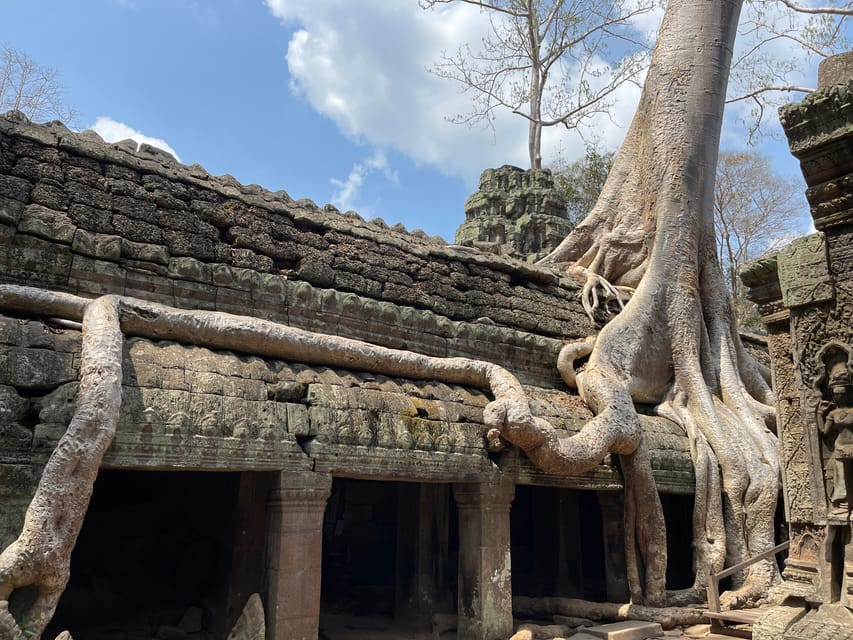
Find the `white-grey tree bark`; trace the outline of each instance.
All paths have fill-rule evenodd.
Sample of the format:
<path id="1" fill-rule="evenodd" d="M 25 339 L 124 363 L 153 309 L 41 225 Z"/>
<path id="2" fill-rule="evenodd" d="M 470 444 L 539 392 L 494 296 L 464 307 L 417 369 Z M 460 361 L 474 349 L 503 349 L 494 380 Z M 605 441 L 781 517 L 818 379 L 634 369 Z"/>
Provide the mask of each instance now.
<path id="1" fill-rule="evenodd" d="M 773 518 L 778 497 L 779 465 L 773 432 L 773 395 L 739 341 L 726 286 L 715 253 L 713 214 L 714 179 L 729 69 L 742 0 L 669 0 L 637 113 L 598 202 L 590 214 L 545 261 L 564 263 L 587 279 L 590 293 L 608 282 L 637 288 L 626 308 L 603 328 L 583 373 L 577 376 L 578 389 L 604 426 L 636 421 L 631 401 L 659 404 L 659 412 L 682 424 L 690 438 L 696 471 L 696 508 L 694 514 L 695 586 L 683 594 L 670 594 L 670 603 L 703 599 L 707 572 L 721 569 L 727 558 L 730 564 L 774 546 Z M 755 564 L 722 601 L 728 607 L 762 597 L 778 576 L 773 562 Z"/>

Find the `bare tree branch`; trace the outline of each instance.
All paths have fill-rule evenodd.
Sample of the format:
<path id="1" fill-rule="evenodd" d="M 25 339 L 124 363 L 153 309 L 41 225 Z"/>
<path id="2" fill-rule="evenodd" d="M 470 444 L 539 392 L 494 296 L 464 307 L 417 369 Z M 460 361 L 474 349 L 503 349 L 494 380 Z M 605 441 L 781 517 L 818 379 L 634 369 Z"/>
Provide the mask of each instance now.
<path id="1" fill-rule="evenodd" d="M 518 18 L 527 18 L 527 13 L 514 11 L 496 2 L 485 2 L 474 0 L 423 0 L 419 3 L 422 8 L 427 9 L 439 4 L 451 4 L 455 2 L 462 2 L 470 5 L 479 7 L 484 10 L 493 11 L 506 14 Z"/>
<path id="2" fill-rule="evenodd" d="M 741 101 L 755 98 L 763 93 L 772 92 L 794 92 L 809 93 L 815 90 L 813 88 L 798 86 L 766 86 L 746 94 L 733 98 L 726 99 L 726 104 L 729 104 Z"/>
<path id="3" fill-rule="evenodd" d="M 464 90 L 472 89 L 472 111 L 452 117 L 451 121 L 471 124 L 481 121 L 491 127 L 496 110 L 506 110 L 525 119 L 529 128 L 528 142 L 531 167 L 541 167 L 541 137 L 544 128 L 560 124 L 573 130 L 595 113 L 606 113 L 610 106 L 607 100 L 624 82 L 634 82 L 644 68 L 634 50 L 644 49 L 632 21 L 656 6 L 656 0 L 640 0 L 627 3 L 622 0 L 427 0 L 420 5 L 426 7 L 457 2 L 475 6 L 488 14 L 490 31 L 476 52 L 468 44 L 461 46 L 453 56 L 443 55 L 440 61 L 429 69 L 435 75 L 460 82 Z M 620 40 L 618 57 L 608 53 L 608 43 Z"/>
<path id="4" fill-rule="evenodd" d="M 9 47 L 0 47 L 0 112 L 11 110 L 23 111 L 31 120 L 39 121 L 57 119 L 72 125 L 76 115 L 75 110 L 66 103 L 58 72 L 54 69 L 39 66 L 25 53 Z"/>
<path id="5" fill-rule="evenodd" d="M 848 8 L 833 7 L 829 6 L 823 7 L 809 7 L 797 4 L 789 0 L 776 0 L 788 8 L 799 13 L 810 14 L 819 14 L 843 16 L 853 16 L 853 8 L 849 7 L 851 3 L 848 3 Z"/>

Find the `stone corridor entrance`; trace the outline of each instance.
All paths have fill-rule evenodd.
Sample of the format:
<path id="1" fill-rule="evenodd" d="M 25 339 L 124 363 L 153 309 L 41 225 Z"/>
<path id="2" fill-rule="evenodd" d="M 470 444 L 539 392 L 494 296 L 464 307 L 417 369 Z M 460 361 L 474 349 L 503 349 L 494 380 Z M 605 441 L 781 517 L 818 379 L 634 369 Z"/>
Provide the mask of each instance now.
<path id="1" fill-rule="evenodd" d="M 335 478 L 324 518 L 323 535 L 321 625 L 342 624 L 355 628 L 366 625 L 375 629 L 391 627 L 415 631 L 429 631 L 432 613 L 451 613 L 455 612 L 458 551 L 458 516 L 449 484 L 406 483 Z"/>
<path id="2" fill-rule="evenodd" d="M 606 540 L 604 534 L 600 501 L 595 492 L 569 489 L 524 485 L 518 485 L 510 514 L 511 521 L 512 577 L 513 594 L 532 597 L 553 596 L 580 598 L 596 601 L 607 601 Z M 611 567 L 613 578 L 619 578 L 619 567 Z"/>
<path id="3" fill-rule="evenodd" d="M 102 470 L 97 480 L 89 510 L 72 557 L 70 581 L 52 623 L 43 637 L 55 637 L 61 630 L 70 629 L 76 640 L 97 640 L 119 637 L 143 640 L 163 636 L 163 629 L 180 629 L 184 638 L 202 640 L 225 637 L 231 621 L 228 609 L 236 607 L 234 587 L 256 575 L 257 585 L 246 584 L 246 589 L 261 590 L 262 558 L 257 558 L 257 571 L 233 566 L 238 546 L 239 496 L 247 478 L 264 474 Z M 232 584 L 231 577 L 238 571 L 243 576 Z"/>

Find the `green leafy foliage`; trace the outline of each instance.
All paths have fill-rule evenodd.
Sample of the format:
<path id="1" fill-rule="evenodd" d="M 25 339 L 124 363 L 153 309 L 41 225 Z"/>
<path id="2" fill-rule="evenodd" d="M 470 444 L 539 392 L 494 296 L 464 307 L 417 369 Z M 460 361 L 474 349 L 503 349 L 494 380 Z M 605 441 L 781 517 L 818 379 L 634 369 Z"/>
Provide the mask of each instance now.
<path id="1" fill-rule="evenodd" d="M 598 149 L 597 145 L 588 145 L 584 157 L 580 159 L 567 164 L 556 162 L 552 168 L 555 185 L 564 197 L 566 201 L 567 214 L 573 226 L 577 225 L 589 212 L 595 204 L 607 178 L 615 156 L 615 152 Z"/>

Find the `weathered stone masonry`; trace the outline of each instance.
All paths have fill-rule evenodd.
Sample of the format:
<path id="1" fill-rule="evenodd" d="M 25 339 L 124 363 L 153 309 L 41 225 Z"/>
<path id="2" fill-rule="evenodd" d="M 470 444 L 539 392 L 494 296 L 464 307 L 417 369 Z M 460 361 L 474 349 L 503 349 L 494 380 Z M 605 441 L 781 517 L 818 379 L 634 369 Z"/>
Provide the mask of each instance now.
<path id="1" fill-rule="evenodd" d="M 410 234 L 334 210 L 209 175 L 199 166 L 184 167 L 155 149 L 127 144 L 106 145 L 92 133 L 74 134 L 58 124 L 36 126 L 11 113 L 0 121 L 0 281 L 94 297 L 113 293 L 184 308 L 252 315 L 300 328 L 436 356 L 463 356 L 501 364 L 525 383 L 534 413 L 572 434 L 590 417 L 583 404 L 560 383 L 554 362 L 563 340 L 586 335 L 593 329 L 576 300 L 577 286 L 551 271 Z M 509 507 L 514 483 L 612 491 L 622 487 L 618 470 L 608 461 L 583 477 L 563 478 L 543 475 L 510 450 L 498 456 L 487 451 L 481 411 L 490 399 L 478 389 L 215 351 L 192 345 L 131 338 L 126 342 L 122 410 L 118 432 L 102 468 L 280 473 L 265 510 L 270 525 L 260 533 L 266 552 L 263 586 L 272 638 L 316 637 L 323 513 L 333 477 L 455 484 L 460 516 L 459 584 L 475 585 L 498 569 L 503 581 L 474 602 L 469 591 L 459 592 L 460 636 L 490 638 L 506 631 L 510 574 L 499 549 L 468 557 L 483 526 L 509 541 Z M 0 547 L 15 537 L 41 468 L 68 423 L 79 373 L 79 329 L 44 318 L 0 317 Z M 690 493 L 693 471 L 684 434 L 668 420 L 643 418 L 659 485 L 665 493 Z M 246 597 L 255 584 L 242 584 L 237 550 L 228 602 Z M 251 526 L 251 486 L 240 492 L 242 526 Z M 507 491 L 484 491 L 498 481 Z M 292 526 L 301 521 L 314 523 L 307 529 Z M 409 611 L 428 604 L 409 601 Z"/>
<path id="2" fill-rule="evenodd" d="M 853 398 L 853 371 L 849 355 L 853 337 L 853 210 L 850 205 L 853 192 L 853 147 L 850 134 L 853 121 L 853 56 L 844 53 L 820 64 L 819 89 L 797 104 L 785 106 L 779 113 L 793 154 L 799 161 L 807 186 L 806 192 L 817 233 L 795 240 L 778 254 L 749 265 L 743 278 L 768 328 L 774 386 L 778 397 L 777 416 L 786 514 L 791 541 L 780 594 L 787 597 L 784 605 L 773 609 L 755 628 L 755 637 L 763 640 L 842 639 L 853 638 L 853 550 L 850 540 L 850 504 L 853 479 L 844 440 L 851 437 L 850 403 Z"/>

